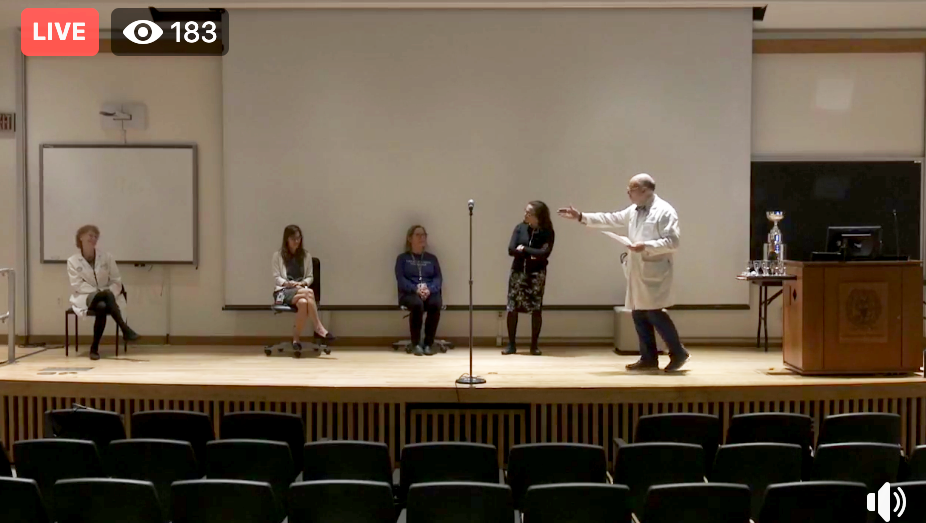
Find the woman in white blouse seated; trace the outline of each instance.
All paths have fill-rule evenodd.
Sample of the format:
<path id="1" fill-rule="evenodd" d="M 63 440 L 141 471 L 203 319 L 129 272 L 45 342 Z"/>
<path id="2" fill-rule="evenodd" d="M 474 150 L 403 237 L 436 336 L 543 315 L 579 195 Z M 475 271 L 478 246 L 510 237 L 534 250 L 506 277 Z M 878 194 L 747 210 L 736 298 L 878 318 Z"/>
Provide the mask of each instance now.
<path id="1" fill-rule="evenodd" d="M 315 296 L 311 286 L 314 279 L 313 274 L 312 257 L 303 247 L 303 239 L 301 229 L 295 225 L 289 225 L 284 230 L 282 247 L 272 255 L 272 265 L 275 284 L 274 301 L 275 305 L 286 305 L 296 308 L 296 319 L 293 331 L 293 349 L 301 350 L 300 337 L 306 321 L 310 316 L 314 325 L 314 337 L 330 342 L 336 340 L 334 336 L 327 330 L 320 320 Z"/>
<path id="2" fill-rule="evenodd" d="M 139 338 L 138 334 L 128 326 L 123 317 L 123 311 L 126 305 L 121 276 L 115 261 L 110 253 L 97 251 L 96 246 L 101 232 L 95 225 L 84 225 L 76 232 L 76 244 L 80 252 L 70 257 L 66 263 L 72 292 L 70 302 L 73 310 L 79 318 L 86 317 L 89 310 L 95 314 L 94 333 L 89 358 L 97 361 L 100 357 L 98 351 L 100 342 L 107 322 L 107 316 L 111 316 L 121 329 L 126 340 L 134 341 Z"/>

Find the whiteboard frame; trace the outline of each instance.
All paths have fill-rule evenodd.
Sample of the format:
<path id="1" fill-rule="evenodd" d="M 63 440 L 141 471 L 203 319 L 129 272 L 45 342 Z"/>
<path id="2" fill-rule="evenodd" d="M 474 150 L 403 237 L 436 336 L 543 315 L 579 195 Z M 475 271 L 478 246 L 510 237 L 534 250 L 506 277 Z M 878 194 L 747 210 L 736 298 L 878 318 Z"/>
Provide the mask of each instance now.
<path id="1" fill-rule="evenodd" d="M 40 249 L 41 263 L 58 264 L 68 263 L 66 260 L 49 260 L 45 258 L 44 231 L 44 150 L 49 149 L 107 149 L 111 148 L 126 149 L 190 149 L 193 156 L 192 190 L 193 198 L 193 261 L 174 261 L 116 260 L 117 263 L 140 265 L 192 265 L 198 268 L 199 264 L 199 221 L 198 188 L 199 184 L 198 161 L 198 146 L 194 143 L 155 143 L 133 144 L 93 143 L 42 143 L 39 148 L 39 199 L 40 221 Z"/>

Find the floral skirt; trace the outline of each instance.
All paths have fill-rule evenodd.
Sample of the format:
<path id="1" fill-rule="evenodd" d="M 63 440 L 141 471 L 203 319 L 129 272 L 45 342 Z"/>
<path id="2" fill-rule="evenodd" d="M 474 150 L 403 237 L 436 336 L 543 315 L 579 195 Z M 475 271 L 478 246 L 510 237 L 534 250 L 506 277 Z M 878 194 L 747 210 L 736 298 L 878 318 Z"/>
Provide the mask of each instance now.
<path id="1" fill-rule="evenodd" d="M 541 310 L 545 288 L 546 272 L 545 270 L 539 272 L 527 273 L 512 269 L 510 275 L 508 289 L 508 294 L 507 311 L 514 312 L 528 313 Z"/>

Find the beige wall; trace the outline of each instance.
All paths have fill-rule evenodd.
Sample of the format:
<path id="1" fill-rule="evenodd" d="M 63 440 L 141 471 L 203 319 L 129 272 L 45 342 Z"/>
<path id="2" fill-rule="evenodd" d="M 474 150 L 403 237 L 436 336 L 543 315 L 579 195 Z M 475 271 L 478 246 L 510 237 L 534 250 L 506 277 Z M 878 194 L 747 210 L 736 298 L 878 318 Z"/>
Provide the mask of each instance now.
<path id="1" fill-rule="evenodd" d="M 220 336 L 287 335 L 291 319 L 260 312 L 234 313 L 221 311 L 224 303 L 222 168 L 221 60 L 209 58 L 132 58 L 101 55 L 90 58 L 28 58 L 30 235 L 32 335 L 64 334 L 63 315 L 69 292 L 64 266 L 39 264 L 38 146 L 44 142 L 111 142 L 121 140 L 119 133 L 100 130 L 97 112 L 102 103 L 112 101 L 140 101 L 148 104 L 149 130 L 128 132 L 128 142 L 189 141 L 200 145 L 200 267 L 121 267 L 130 293 L 129 320 L 143 335 Z M 729 312 L 685 311 L 673 313 L 683 337 L 749 337 L 755 334 L 756 311 Z M 15 169 L 14 140 L 0 141 L 0 265 L 13 263 L 15 247 Z M 609 338 L 613 335 L 613 315 L 608 313 L 549 313 L 545 315 L 544 336 L 556 337 Z M 340 336 L 403 336 L 406 328 L 398 312 L 380 313 L 331 313 L 330 328 Z M 14 108 L 11 37 L 0 41 L 0 109 Z M 445 336 L 465 336 L 468 332 L 467 313 L 446 312 L 440 333 Z M 475 335 L 496 336 L 501 326 L 495 313 L 476 313 Z M 780 336 L 780 307 L 776 307 L 770 318 L 772 337 Z M 522 318 L 521 334 L 529 333 L 529 318 Z M 0 284 L 0 300 L 6 288 Z"/>
<path id="2" fill-rule="evenodd" d="M 18 197 L 16 189 L 16 140 L 12 138 L 0 138 L 0 268 L 16 266 L 16 204 Z M 15 112 L 16 93 L 15 86 L 15 59 L 17 48 L 18 31 L 9 29 L 0 29 L 0 112 L 5 113 Z M 7 312 L 7 279 L 0 276 L 0 314 Z M 6 323 L 1 323 L 0 333 L 7 333 Z M 5 345 L 6 340 L 2 339 L 0 345 Z"/>

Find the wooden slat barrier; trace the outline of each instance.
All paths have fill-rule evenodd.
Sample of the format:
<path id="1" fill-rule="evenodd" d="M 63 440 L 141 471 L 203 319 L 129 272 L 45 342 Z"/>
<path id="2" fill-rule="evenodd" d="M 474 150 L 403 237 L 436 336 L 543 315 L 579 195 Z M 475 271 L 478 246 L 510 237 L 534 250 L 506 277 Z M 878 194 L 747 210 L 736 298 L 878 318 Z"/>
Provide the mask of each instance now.
<path id="1" fill-rule="evenodd" d="M 75 403 L 92 408 L 114 411 L 124 416 L 127 432 L 131 435 L 131 414 L 142 411 L 165 409 L 187 410 L 208 413 L 218 435 L 221 416 L 229 412 L 264 410 L 299 414 L 305 421 L 307 440 L 348 439 L 384 442 L 388 445 L 394 460 L 398 461 L 405 444 L 429 441 L 471 441 L 495 445 L 499 450 L 499 461 L 504 464 L 511 446 L 518 444 L 540 442 L 571 442 L 604 445 L 610 462 L 613 456 L 612 441 L 616 436 L 630 442 L 640 416 L 659 413 L 692 412 L 715 414 L 721 418 L 725 435 L 732 415 L 753 412 L 789 412 L 807 414 L 813 417 L 817 433 L 824 416 L 854 412 L 887 412 L 899 414 L 902 420 L 902 443 L 909 454 L 917 445 L 926 444 L 926 397 L 878 398 L 844 400 L 747 401 L 749 402 L 522 404 L 497 406 L 476 404 L 418 405 L 410 403 L 267 402 L 256 399 L 251 401 L 137 399 L 88 397 L 47 397 L 0 395 L 0 435 L 8 452 L 14 442 L 43 437 L 45 429 L 43 413 L 48 410 L 68 408 Z"/>

